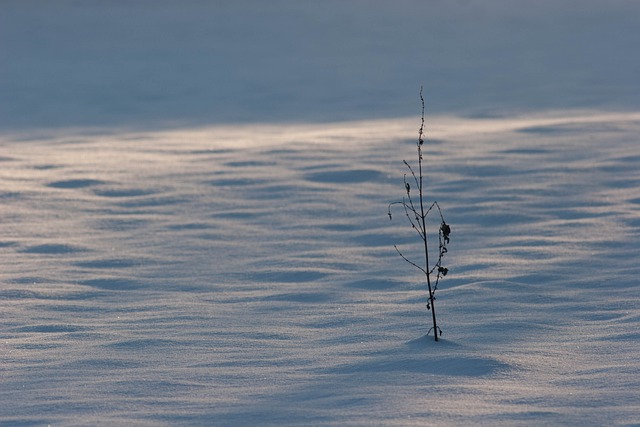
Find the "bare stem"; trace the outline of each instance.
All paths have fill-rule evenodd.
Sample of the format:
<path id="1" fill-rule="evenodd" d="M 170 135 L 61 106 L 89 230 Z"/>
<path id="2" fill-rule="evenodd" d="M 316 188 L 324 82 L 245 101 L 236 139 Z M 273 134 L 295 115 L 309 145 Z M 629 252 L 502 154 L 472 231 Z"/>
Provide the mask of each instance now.
<path id="1" fill-rule="evenodd" d="M 432 288 L 431 279 L 429 271 L 429 264 L 428 237 L 426 222 L 426 215 L 424 207 L 423 175 L 422 168 L 423 155 L 422 154 L 422 146 L 424 142 L 424 115 L 425 106 L 423 94 L 423 90 L 422 86 L 420 90 L 421 110 L 421 125 L 419 131 L 419 136 L 417 145 L 418 155 L 419 198 L 423 236 L 425 263 L 424 271 L 426 276 L 429 295 L 429 304 L 432 315 L 433 326 L 435 341 L 438 341 L 438 330 L 436 318 L 434 293 Z M 427 213 L 432 209 L 430 207 Z"/>
<path id="2" fill-rule="evenodd" d="M 394 245 L 394 247 L 399 255 L 408 263 L 412 265 L 421 271 L 426 275 L 428 276 L 428 275 L 427 271 L 418 265 L 413 262 L 403 255 L 396 245 Z"/>
<path id="3" fill-rule="evenodd" d="M 435 341 L 439 341 L 439 336 L 443 333 L 437 325 L 435 309 L 435 295 L 440 279 L 446 275 L 449 269 L 442 267 L 442 260 L 447 251 L 447 246 L 451 229 L 445 221 L 439 205 L 436 200 L 425 210 L 425 197 L 423 167 L 423 154 L 425 118 L 425 106 L 422 86 L 420 90 L 421 112 L 421 124 L 417 144 L 418 166 L 415 170 L 407 161 L 403 161 L 413 179 L 407 180 L 407 174 L 403 175 L 406 194 L 402 201 L 390 203 L 388 207 L 388 215 L 392 220 L 392 205 L 401 205 L 410 224 L 422 239 L 424 254 L 424 267 L 409 259 L 394 245 L 397 252 L 405 261 L 422 272 L 426 277 L 427 287 L 429 293 L 427 307 L 431 312 L 433 324 L 428 333 L 433 329 Z M 432 267 L 430 264 L 428 243 L 427 216 L 435 210 L 439 213 L 441 222 L 438 234 L 438 241 L 439 245 L 437 260 Z M 415 183 L 416 191 L 412 192 L 412 184 Z"/>

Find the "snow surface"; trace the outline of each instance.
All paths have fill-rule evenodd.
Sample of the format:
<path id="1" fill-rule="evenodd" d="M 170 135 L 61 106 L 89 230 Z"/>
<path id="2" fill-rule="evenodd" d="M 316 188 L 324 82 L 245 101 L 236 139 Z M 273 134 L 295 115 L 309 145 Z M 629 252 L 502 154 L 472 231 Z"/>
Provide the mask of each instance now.
<path id="1" fill-rule="evenodd" d="M 574 424 L 579 425 L 639 423 L 640 351 L 637 260 L 640 219 L 640 113 L 582 115 L 571 117 L 477 120 L 433 117 L 427 151 L 429 196 L 438 198 L 453 229 L 448 265 L 452 272 L 441 284 L 437 308 L 445 340 L 437 344 L 425 335 L 429 325 L 424 282 L 393 252 L 392 243 L 408 244 L 413 236 L 400 218 L 389 222 L 385 205 L 402 194 L 402 159 L 413 156 L 415 119 L 318 125 L 215 127 L 196 130 L 92 135 L 54 134 L 43 140 L 4 136 L 2 166 L 1 274 L 2 332 L 1 419 L 11 425 L 165 424 L 276 425 Z"/>
<path id="2" fill-rule="evenodd" d="M 40 1 L 26 0 L 0 3 L 0 335 L 0 425 L 326 425 L 341 426 L 398 425 L 640 425 L 640 230 L 640 115 L 637 1 L 502 2 L 325 2 L 197 2 Z M 439 285 L 437 307 L 444 340 L 433 342 L 424 282 L 392 249 L 395 242 L 409 255 L 418 250 L 414 234 L 399 214 L 389 221 L 386 204 L 403 197 L 403 159 L 414 161 L 419 118 L 416 95 L 422 82 L 428 95 L 426 162 L 428 198 L 438 200 L 452 229 L 447 276 Z"/>

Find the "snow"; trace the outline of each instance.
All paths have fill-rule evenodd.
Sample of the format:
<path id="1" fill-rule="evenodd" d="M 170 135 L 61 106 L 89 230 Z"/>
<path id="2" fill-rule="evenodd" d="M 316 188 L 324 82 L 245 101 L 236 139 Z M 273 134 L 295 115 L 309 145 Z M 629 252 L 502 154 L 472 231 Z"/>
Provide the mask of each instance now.
<path id="1" fill-rule="evenodd" d="M 637 403 L 640 311 L 637 304 L 640 145 L 636 141 L 640 123 L 639 113 L 585 115 L 533 120 L 434 118 L 427 154 L 429 193 L 440 201 L 454 232 L 447 265 L 453 270 L 441 284 L 437 308 L 445 340 L 439 344 L 424 336 L 429 326 L 425 286 L 394 252 L 391 243 L 410 243 L 412 235 L 402 221 L 388 222 L 385 205 L 402 193 L 402 159 L 413 155 L 412 121 L 217 128 L 68 137 L 64 132 L 42 141 L 5 136 L 2 175 L 2 341 L 3 345 L 2 418 L 10 424 L 253 424 L 497 424 L 540 423 L 597 424 L 637 422 L 640 414 Z M 240 133 L 276 143 L 233 148 L 223 142 L 237 139 Z"/>
<path id="2" fill-rule="evenodd" d="M 640 316 L 639 293 L 640 162 L 637 55 L 625 55 L 638 34 L 635 2 L 594 2 L 537 3 L 525 12 L 507 2 L 399 2 L 397 7 L 353 1 L 320 5 L 281 1 L 269 8 L 258 2 L 195 2 L 139 2 L 128 10 L 119 2 L 28 1 L 2 3 L 0 53 L 16 60 L 3 63 L 0 153 L 0 424 L 7 425 L 640 425 Z M 438 200 L 453 231 L 445 264 L 451 272 L 440 282 L 436 305 L 443 341 L 432 340 L 425 285 L 418 273 L 395 253 L 393 243 L 410 255 L 419 250 L 414 233 L 399 214 L 389 221 L 386 205 L 403 196 L 403 160 L 414 161 L 419 122 L 418 89 L 425 82 L 427 97 L 426 180 L 429 200 Z M 440 59 L 437 65 L 413 57 L 420 45 Z M 578 74 L 588 49 L 597 61 Z M 157 67 L 162 69 L 137 86 L 138 78 Z M 330 20 L 334 29 L 329 41 L 321 37 Z M 217 83 L 206 84 L 211 70 L 219 70 Z M 180 57 L 183 68 L 161 68 Z M 287 49 L 288 33 L 301 34 Z M 439 51 L 436 34 L 448 35 Z M 460 34 L 444 24 L 459 22 Z M 539 59 L 539 76 L 530 68 Z"/>

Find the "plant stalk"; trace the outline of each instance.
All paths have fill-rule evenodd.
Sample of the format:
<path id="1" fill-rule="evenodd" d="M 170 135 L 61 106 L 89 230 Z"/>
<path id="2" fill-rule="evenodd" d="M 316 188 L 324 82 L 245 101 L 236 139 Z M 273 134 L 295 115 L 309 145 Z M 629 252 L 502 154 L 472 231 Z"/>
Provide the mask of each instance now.
<path id="1" fill-rule="evenodd" d="M 425 259 L 425 267 L 427 283 L 429 295 L 429 303 L 432 314 L 434 336 L 435 341 L 439 341 L 435 309 L 435 300 L 430 278 L 429 269 L 428 235 L 426 225 L 426 215 L 424 209 L 423 183 L 422 162 L 423 158 L 422 151 L 422 146 L 424 142 L 423 136 L 424 132 L 424 100 L 421 87 L 420 96 L 422 108 L 421 122 L 421 126 L 419 131 L 418 150 L 419 180 L 419 193 L 422 225 Z"/>

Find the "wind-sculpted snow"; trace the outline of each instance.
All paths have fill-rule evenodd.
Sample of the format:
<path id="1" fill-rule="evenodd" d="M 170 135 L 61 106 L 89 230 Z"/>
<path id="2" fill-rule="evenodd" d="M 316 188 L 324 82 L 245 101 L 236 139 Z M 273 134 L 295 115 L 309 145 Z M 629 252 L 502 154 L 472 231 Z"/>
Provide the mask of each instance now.
<path id="1" fill-rule="evenodd" d="M 394 253 L 394 242 L 410 256 L 416 235 L 400 220 L 389 221 L 385 208 L 403 193 L 403 159 L 412 160 L 417 128 L 415 119 L 312 125 L 248 125 L 152 132 L 52 131 L 47 137 L 23 133 L 0 136 L 0 425 L 631 425 L 639 423 L 640 322 L 638 249 L 640 218 L 640 114 L 554 113 L 530 118 L 468 119 L 429 116 L 425 153 L 427 197 L 439 201 L 452 228 L 447 277 L 439 284 L 438 307 L 444 335 L 439 344 L 426 335 L 429 325 L 424 282 Z"/>

